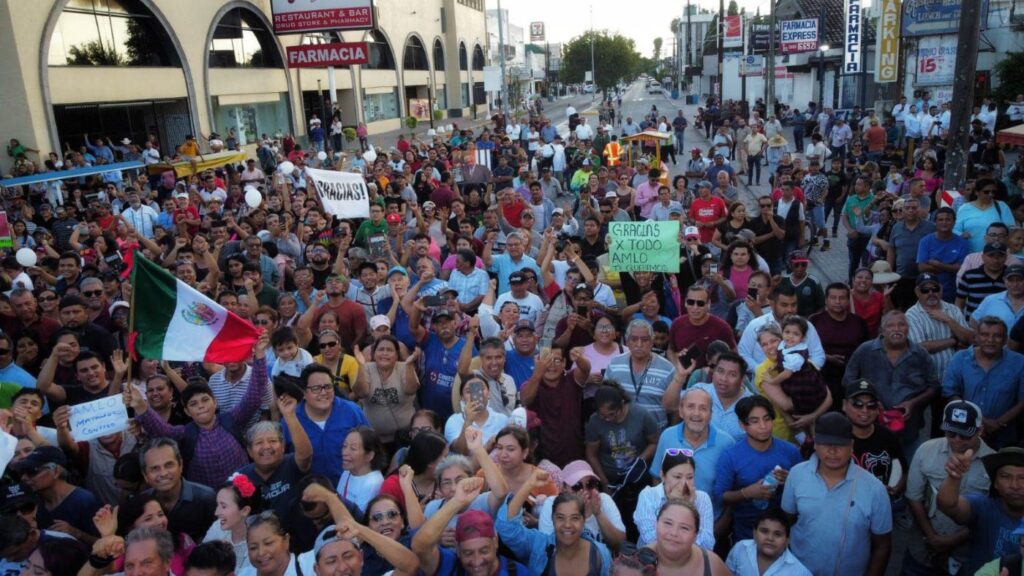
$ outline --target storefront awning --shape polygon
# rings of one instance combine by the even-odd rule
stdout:
[[[1024,146],[1024,124],[998,131],[997,134],[996,140],[998,144],[1005,144],[1019,146]]]
[[[137,161],[131,161],[78,168],[69,170],[46,172],[21,177],[4,179],[0,180],[0,187],[12,187],[52,181],[77,178],[110,172],[136,169],[144,167],[144,163]]]

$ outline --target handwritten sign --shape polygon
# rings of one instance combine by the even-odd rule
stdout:
[[[679,221],[644,221],[642,222],[613,222],[609,224],[609,236],[611,240],[609,255],[609,265],[613,271],[622,272],[641,272],[639,271],[678,273],[680,252]]]
[[[72,435],[76,441],[85,441],[125,430],[128,423],[128,416],[121,394],[81,404],[71,406],[69,418]]]

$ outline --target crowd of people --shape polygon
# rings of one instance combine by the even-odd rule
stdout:
[[[1019,573],[1024,526],[1024,450],[1018,447],[1024,398],[1024,228],[1024,204],[1011,177],[981,165],[958,201],[941,205],[944,151],[908,130],[877,149],[877,118],[831,117],[792,151],[776,118],[761,108],[731,122],[722,113],[675,119],[654,110],[639,123],[605,114],[593,126],[577,116],[567,134],[541,116],[523,123],[497,114],[491,127],[398,138],[392,147],[344,155],[307,153],[293,142],[265,138],[246,163],[192,174],[97,175],[5,189],[14,246],[0,262],[0,300],[0,455],[8,460],[0,493],[0,576],[164,576],[333,576],[358,574],[879,575],[893,569],[907,575]],[[130,264],[145,257],[260,330],[248,360],[221,364],[132,357]],[[609,264],[609,223],[642,220],[679,222],[679,273],[618,272]],[[615,142],[642,129],[662,129],[682,152],[688,119],[702,128],[710,117],[707,148],[695,147],[673,178],[666,164],[645,156],[629,164]],[[369,218],[355,219],[327,213],[305,167],[360,172],[369,188]],[[75,406],[119,394],[130,418],[123,431],[79,441],[71,425]],[[848,281],[824,284],[808,272],[815,248],[826,251],[842,226],[850,252]],[[738,174],[759,183],[763,166],[773,190],[747,204]],[[89,144],[91,156],[118,158],[106,137]],[[894,530],[907,532],[905,549],[894,551]],[[25,248],[37,257],[30,267],[14,253]]]

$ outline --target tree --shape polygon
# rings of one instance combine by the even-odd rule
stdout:
[[[739,8],[736,0],[730,0],[727,10],[727,16],[735,16],[740,14]]]
[[[663,45],[663,37],[658,37],[654,39],[654,51],[653,58],[656,62],[660,60],[661,52]]]
[[[1006,54],[1005,58],[995,64],[993,70],[999,81],[999,87],[995,90],[993,96],[997,101],[1008,102],[1015,100],[1017,94],[1024,93],[1024,52],[1011,52]]]
[[[84,43],[70,48],[68,57],[66,59],[68,65],[118,66],[125,65],[125,58],[112,46],[106,46],[99,40]]]
[[[679,32],[681,23],[681,18],[676,17],[671,20],[670,29],[672,34],[674,35]]]
[[[606,31],[589,31],[568,41],[563,50],[562,68],[559,77],[566,82],[584,82],[585,73],[591,69],[591,40],[593,36],[593,61],[596,68],[596,85],[603,90],[609,90],[622,80],[633,76],[640,71],[640,55],[636,49],[634,41],[619,34],[611,35]]]

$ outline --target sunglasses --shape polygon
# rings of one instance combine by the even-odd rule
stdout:
[[[693,450],[686,448],[669,448],[665,450],[665,456],[678,456],[680,455],[688,457],[693,457],[694,453]]]
[[[385,512],[378,512],[371,515],[370,518],[372,521],[379,522],[383,521],[386,517],[387,520],[392,520],[400,516],[400,512],[396,510],[389,510]]]
[[[98,291],[83,291],[82,294],[87,297],[97,297],[102,295],[104,291],[100,290],[96,290]]]
[[[805,268],[809,265],[808,264],[807,262],[794,262],[790,265],[794,268]]]
[[[684,303],[688,306],[704,307],[707,303],[707,301],[701,300],[690,299],[686,299]]]
[[[572,492],[581,492],[584,490],[601,490],[601,481],[596,478],[591,478],[585,481],[582,480],[572,485]]]
[[[337,344],[340,344],[336,341],[328,341],[326,342],[320,342],[319,345],[322,348],[332,348],[339,345]]]
[[[39,301],[44,302],[55,301],[59,300],[57,296],[41,296],[40,298],[39,296]]]
[[[851,405],[856,409],[860,409],[867,408],[871,410],[878,409],[880,405],[878,401],[872,401],[852,400]]]
[[[933,287],[931,288],[919,288],[921,294],[925,295],[932,294],[936,294],[941,292],[941,289],[938,287]]]
[[[258,319],[253,321],[253,324],[259,326],[263,326],[270,325],[270,321],[265,319]]]

